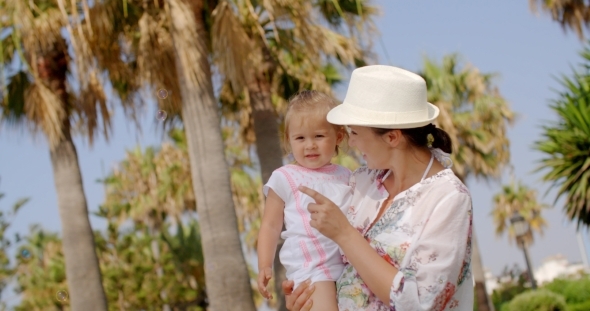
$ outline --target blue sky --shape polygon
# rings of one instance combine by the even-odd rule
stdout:
[[[542,198],[548,185],[540,182],[541,175],[532,173],[542,155],[532,149],[533,142],[541,138],[541,126],[556,118],[548,106],[560,87],[554,76],[571,73],[571,67],[579,62],[578,54],[584,44],[572,33],[566,33],[547,15],[536,16],[530,11],[527,0],[465,1],[382,0],[375,3],[383,9],[376,22],[383,44],[376,37],[374,48],[381,64],[389,64],[415,71],[419,71],[424,56],[438,60],[450,53],[461,53],[463,59],[487,73],[494,72],[498,74],[496,84],[503,95],[519,115],[517,122],[509,131],[515,176],[529,186],[538,190],[541,199],[549,205],[553,202],[555,191]],[[6,209],[20,197],[30,197],[31,201],[24,207],[15,219],[10,232],[26,233],[30,225],[39,224],[50,231],[60,231],[55,190],[47,145],[42,135],[34,139],[25,131],[16,131],[1,127],[0,132],[0,191],[7,195],[0,202],[0,208]],[[143,133],[136,132],[134,125],[123,117],[121,110],[116,110],[112,139],[108,143],[101,139],[91,148],[81,138],[76,141],[89,209],[94,212],[103,199],[103,187],[95,181],[104,176],[115,163],[123,159],[126,150],[139,146],[159,145],[163,138],[155,116],[155,107],[149,106],[142,114]],[[493,195],[499,191],[500,183],[468,180],[468,186],[472,192],[474,207],[474,221],[485,266],[498,274],[504,266],[517,263],[524,268],[523,253],[508,243],[506,237],[496,239],[490,215]],[[543,213],[549,224],[544,236],[537,238],[530,251],[534,267],[539,266],[545,257],[562,253],[571,261],[581,261],[575,234],[575,225],[569,223],[563,215],[561,204]],[[91,215],[92,226],[96,229],[106,228],[104,222]],[[338,89],[339,98],[343,99],[346,83]]]

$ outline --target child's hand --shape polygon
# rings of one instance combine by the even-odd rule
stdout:
[[[269,281],[272,277],[272,269],[269,267],[265,268],[264,268],[259,272],[258,279],[258,289],[264,298],[268,299],[272,299],[272,295],[268,292],[267,287]]]

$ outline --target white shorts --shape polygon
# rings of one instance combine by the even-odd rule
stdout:
[[[344,265],[339,248],[332,240],[320,235],[315,243],[310,239],[306,237],[292,237],[286,239],[280,251],[279,255],[281,263],[285,266],[287,279],[295,282],[295,288],[301,283],[309,279],[313,282],[322,281],[337,281],[344,269]]]

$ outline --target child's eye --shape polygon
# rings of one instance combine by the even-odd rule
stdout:
[[[324,137],[324,135],[316,135],[316,137]]]
[[[297,140],[301,140],[304,138],[301,136],[294,138]]]

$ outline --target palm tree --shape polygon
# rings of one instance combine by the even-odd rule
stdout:
[[[565,30],[569,29],[575,31],[581,41],[584,37],[583,27],[589,28],[590,24],[590,4],[583,0],[553,0],[549,1],[545,0],[529,0],[530,7],[533,12],[537,12],[540,4],[542,10],[550,14],[553,20],[559,22],[563,29]]]
[[[491,213],[493,217],[496,228],[496,233],[499,237],[504,234],[508,230],[509,242],[516,241],[516,236],[514,230],[510,224],[510,218],[516,213],[520,214],[529,225],[529,230],[523,238],[523,242],[527,245],[532,244],[534,240],[533,231],[543,234],[543,228],[547,226],[547,223],[541,214],[542,210],[548,206],[537,201],[537,195],[536,191],[531,189],[519,182],[517,183],[512,182],[511,184],[503,186],[501,192],[495,195],[493,200],[495,205]]]
[[[93,65],[92,50],[85,36],[89,32],[78,23],[80,12],[74,1],[68,4],[63,0],[49,0],[29,1],[9,0],[2,12],[2,28],[12,33],[2,41],[3,64],[5,68],[17,54],[21,65],[3,88],[2,106],[2,120],[11,125],[28,125],[35,132],[40,129],[47,139],[53,169],[63,236],[63,249],[67,264],[66,269],[70,300],[73,310],[107,310],[105,294],[101,282],[101,276],[94,246],[94,239],[89,220],[87,207],[76,150],[72,137],[73,133],[82,133],[92,143],[101,128],[108,139],[110,116],[98,69]],[[68,93],[67,76],[75,66],[76,84],[69,86],[76,91]],[[75,53],[73,60],[68,54],[68,45]],[[62,29],[67,29],[68,41],[60,33]]]
[[[543,153],[544,157],[537,170],[546,170],[543,180],[551,182],[551,188],[559,188],[555,201],[561,197],[565,196],[564,210],[569,219],[577,222],[578,229],[582,226],[590,226],[590,152],[590,97],[590,48],[586,47],[581,54],[583,63],[579,71],[575,71],[571,77],[563,76],[560,81],[564,88],[551,107],[558,114],[558,120],[549,125],[543,126],[543,138],[535,143],[535,148]]]
[[[182,114],[187,140],[193,186],[195,195],[199,200],[197,206],[201,227],[203,251],[205,257],[207,289],[212,311],[229,310],[238,310],[251,311],[255,310],[247,267],[241,247],[234,203],[232,199],[228,165],[224,157],[224,146],[221,133],[217,102],[214,96],[207,50],[208,44],[204,22],[201,14],[204,3],[200,1],[195,4],[196,15],[188,3],[180,0],[170,0],[171,28],[172,39],[175,46],[175,63],[179,78],[182,101]]]
[[[446,131],[454,139],[452,156],[454,173],[464,182],[468,176],[487,179],[492,178],[497,178],[505,165],[509,162],[509,141],[506,135],[506,127],[513,122],[515,116],[492,82],[493,75],[480,73],[477,68],[470,66],[460,66],[458,55],[454,54],[444,57],[441,65],[427,58],[421,73],[427,84],[429,101],[440,108],[440,115],[436,122],[437,126]],[[475,282],[475,292],[478,311],[492,311],[493,307],[485,289],[485,277],[475,231],[473,228],[472,235],[472,266]]]
[[[543,229],[547,224],[545,220],[541,215],[542,209],[548,206],[537,202],[536,192],[519,182],[515,184],[514,180],[511,184],[502,186],[502,192],[494,196],[494,201],[495,205],[491,213],[493,217],[496,228],[496,233],[499,237],[508,229],[509,242],[516,241],[519,248],[523,250],[528,271],[527,276],[533,289],[537,288],[528,251],[528,245],[531,245],[533,241],[533,230],[543,234]],[[528,225],[526,233],[518,232],[519,236],[516,235],[516,226],[511,225],[513,218],[518,215],[521,217]]]

